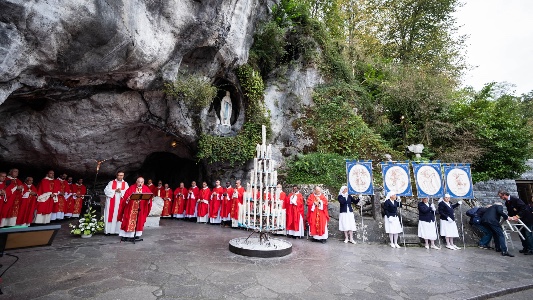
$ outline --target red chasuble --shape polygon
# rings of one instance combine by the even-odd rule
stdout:
[[[33,185],[28,186],[27,184],[23,184],[24,188],[22,200],[19,211],[17,217],[17,225],[27,225],[33,222],[35,210],[37,205],[37,188]]]
[[[186,200],[187,192],[188,192],[186,188],[179,188],[179,187],[174,190],[174,201],[172,209],[172,214],[180,214],[178,215],[185,214],[187,201]]]
[[[218,217],[218,213],[221,207],[223,194],[225,189],[221,186],[213,188],[212,193],[210,197],[209,208],[209,217],[212,218],[216,218]]]
[[[196,185],[195,187],[191,187],[188,192],[187,199],[186,215],[194,215],[196,207],[197,200],[199,199],[199,195],[200,193],[199,189]]]
[[[327,204],[328,203],[326,197],[322,194],[318,195],[312,194],[307,198],[308,216],[308,221],[310,228],[310,236],[322,236],[325,232],[325,227],[329,219]],[[311,212],[313,204],[315,200],[322,200],[323,205],[321,210],[319,206],[315,206],[314,211]]]
[[[134,193],[149,193],[153,192],[145,185],[138,189],[136,185],[131,185],[126,191],[120,202],[117,220],[122,220],[121,230],[128,232],[139,231],[143,231],[144,225],[147,217],[149,213],[150,204],[147,203],[152,201],[150,200],[129,200],[130,196]],[[137,216],[138,216],[138,221],[136,225]],[[139,209],[141,210],[139,213]]]
[[[46,215],[52,213],[53,204],[55,200],[53,194],[57,193],[59,189],[58,184],[55,179],[46,178],[42,179],[38,187],[38,195],[43,197],[38,197],[37,210],[37,214]]]
[[[300,231],[300,216],[303,220],[304,210],[304,201],[303,197],[301,193],[291,193],[286,199],[286,223],[286,230]],[[290,203],[291,199],[293,199],[293,203],[295,201],[296,205]]]
[[[58,195],[57,198],[57,202],[54,203],[53,206],[52,212],[56,213],[59,212],[65,212],[66,208],[66,200],[64,194],[66,194],[70,193],[70,189],[67,181],[65,180],[56,179],[56,184],[58,187],[58,193],[62,193],[64,195]]]
[[[71,191],[72,195],[70,200],[72,203],[72,209],[71,213],[74,215],[80,215],[81,213],[82,206],[83,202],[83,200],[82,196],[86,195],[87,190],[84,184],[78,185],[77,183],[71,185]],[[76,198],[73,197],[75,196]]]
[[[155,196],[163,198],[164,192],[163,194],[164,188],[163,186],[160,187],[156,186],[153,190],[154,197]]]
[[[232,201],[231,201],[234,190],[232,187],[228,187],[230,188],[225,188],[223,193],[224,195],[222,201],[221,214],[220,214],[222,218],[229,218],[229,217],[231,210],[231,205]]]
[[[10,181],[8,185],[5,189],[6,195],[2,208],[0,211],[0,218],[5,219],[16,218],[18,214],[21,203],[22,197],[22,191],[17,189],[17,186],[22,186],[23,184],[19,179],[10,177],[6,177],[6,181]],[[13,223],[7,225],[11,226],[16,225]]]
[[[171,215],[172,202],[173,196],[173,192],[170,188],[168,189],[163,189],[163,191],[161,193],[161,197],[162,197],[164,201],[164,205],[162,210],[161,217],[166,217]]]
[[[207,187],[200,190],[199,197],[197,212],[197,216],[200,217],[205,217],[208,213],[209,200],[210,198],[211,193],[210,189]]]
[[[231,218],[237,220],[239,212],[239,208],[238,204],[243,204],[243,197],[245,190],[242,186],[234,190],[232,198],[231,210],[230,215],[231,213]]]

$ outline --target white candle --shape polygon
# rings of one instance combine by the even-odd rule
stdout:
[[[261,153],[262,153],[261,157],[264,158],[265,158],[266,154],[266,146],[267,145],[263,144],[261,146]]]
[[[262,144],[264,145],[266,142],[266,126],[264,125],[262,125]]]
[[[266,158],[270,159],[271,157],[271,153],[272,149],[271,148],[271,144],[270,144],[267,146],[266,155],[267,153]]]
[[[261,145],[259,144],[257,144],[256,149],[256,153],[257,151],[256,157],[261,157]]]

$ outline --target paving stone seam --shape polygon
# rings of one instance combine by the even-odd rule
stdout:
[[[491,292],[465,299],[467,300],[482,300],[489,299],[501,296],[515,293],[531,289],[533,289],[533,284],[526,284],[528,285],[518,286],[520,287],[507,288],[492,292]]]

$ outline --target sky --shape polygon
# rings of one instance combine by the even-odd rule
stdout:
[[[473,87],[478,91],[487,83],[494,82],[507,82],[515,85],[513,90],[516,96],[533,91],[533,0],[462,0],[466,4],[456,12],[457,24],[461,27],[458,33],[468,35],[466,51],[467,62],[475,68],[467,72],[463,79],[463,85]]]

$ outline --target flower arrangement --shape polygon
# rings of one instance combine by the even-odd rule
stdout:
[[[70,222],[69,227],[72,228],[70,233],[76,235],[91,235],[97,232],[103,231],[105,224],[102,216],[98,221],[96,217],[95,210],[89,207],[84,215],[79,220],[79,224],[75,225]]]

